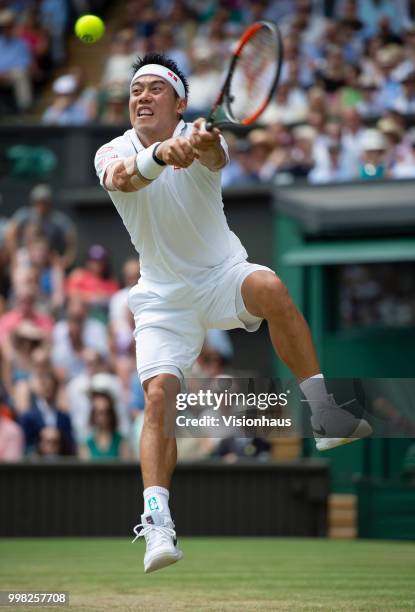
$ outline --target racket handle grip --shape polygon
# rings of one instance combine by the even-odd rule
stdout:
[[[208,120],[205,125],[206,132],[207,131],[209,132],[212,131],[213,127],[213,122]]]

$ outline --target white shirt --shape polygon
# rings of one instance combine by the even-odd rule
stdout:
[[[140,255],[141,267],[140,286],[156,290],[159,295],[168,296],[184,287],[198,287],[214,268],[226,263],[230,264],[247,259],[247,253],[236,235],[230,231],[223,209],[221,190],[221,173],[211,171],[195,160],[187,169],[179,169],[169,166],[151,184],[137,192],[125,193],[118,191],[108,192],[129,233],[133,244]],[[105,169],[117,159],[128,158],[144,148],[133,128],[98,150],[95,159],[96,170],[102,186]],[[172,136],[190,136],[192,124],[180,121]],[[228,159],[226,141],[221,136],[221,142]]]

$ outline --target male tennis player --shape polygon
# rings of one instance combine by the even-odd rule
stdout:
[[[130,91],[129,109],[132,128],[99,149],[95,159],[96,170],[102,186],[107,190],[122,219],[141,258],[141,280],[129,293],[129,306],[134,315],[138,372],[145,391],[145,419],[141,439],[141,465],[144,484],[144,510],[136,537],[145,536],[147,547],[144,562],[145,571],[150,572],[164,567],[180,559],[183,553],[176,547],[174,526],[169,509],[169,484],[177,459],[176,440],[165,437],[164,426],[166,407],[179,391],[181,382],[188,374],[201,349],[208,328],[257,330],[264,318],[268,323],[271,340],[278,355],[300,381],[302,390],[311,407],[313,428],[316,432],[318,449],[326,449],[370,434],[371,428],[367,422],[356,418],[336,405],[332,397],[328,395],[307,324],[293,303],[283,283],[269,268],[247,262],[247,253],[236,235],[230,231],[224,214],[221,193],[220,171],[228,162],[227,145],[218,130],[206,131],[202,118],[188,125],[181,119],[186,107],[188,86],[185,78],[174,62],[164,56],[150,53],[135,64]]]

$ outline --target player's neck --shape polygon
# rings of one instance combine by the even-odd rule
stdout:
[[[181,119],[177,119],[171,124],[161,129],[160,128],[150,129],[135,129],[138,137],[143,146],[147,148],[148,147],[156,142],[162,142],[168,139],[173,137],[174,132],[177,126]]]

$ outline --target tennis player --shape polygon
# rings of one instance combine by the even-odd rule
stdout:
[[[218,130],[205,131],[203,118],[187,124],[181,119],[187,104],[188,85],[184,76],[173,61],[163,55],[149,54],[136,62],[130,88],[129,111],[132,128],[99,149],[95,158],[95,166],[101,184],[108,192],[141,258],[141,279],[129,292],[129,307],[134,315],[138,372],[145,392],[145,417],[141,440],[141,466],[144,485],[144,512],[135,531],[137,537],[145,536],[147,547],[144,562],[145,573],[157,570],[179,560],[183,556],[176,544],[176,536],[169,508],[169,486],[177,458],[176,441],[165,436],[164,426],[166,411],[199,354],[208,328],[257,330],[263,320],[267,321],[272,343],[278,355],[298,379],[312,410],[311,422],[320,451],[372,433],[369,424],[337,406],[327,391],[308,327],[278,276],[267,267],[247,262],[247,253],[236,235],[229,229],[223,209],[221,193],[221,170],[229,161],[226,142]]]

